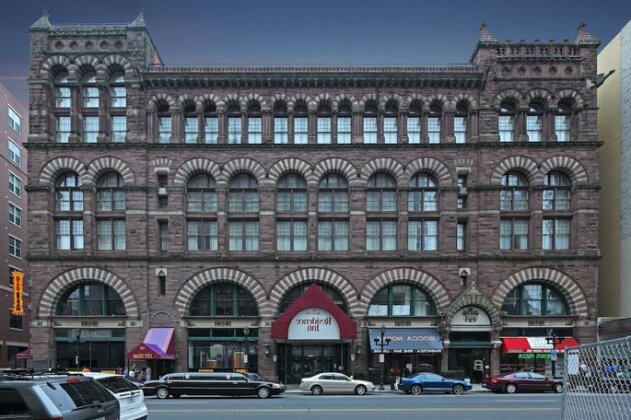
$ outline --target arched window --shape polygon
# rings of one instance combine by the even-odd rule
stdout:
[[[422,133],[422,126],[421,122],[422,114],[422,105],[419,101],[415,101],[410,104],[407,122],[408,142],[412,144],[420,144],[422,139],[421,135]]]
[[[438,211],[438,185],[434,178],[426,174],[418,174],[411,179],[409,195],[408,196],[408,211],[413,212],[417,212]]]
[[[211,102],[204,103],[204,142],[208,144],[215,144],[218,142],[219,132],[218,117],[215,104]]]
[[[198,217],[195,219],[187,219],[187,242],[189,251],[216,251],[218,248],[218,239],[217,222],[214,214],[217,210],[217,200],[216,185],[214,179],[208,174],[203,173],[192,176],[187,185],[187,211],[193,213],[205,213],[204,216],[213,216],[213,219]]]
[[[433,104],[430,108],[428,119],[428,140],[430,144],[436,144],[440,143],[441,137],[441,128],[442,112],[442,108],[437,104]]]
[[[97,208],[99,212],[115,212],[125,210],[126,205],[125,200],[125,193],[123,189],[123,179],[121,175],[112,171],[103,175],[98,179],[96,187],[97,193]],[[97,248],[100,250],[126,250],[126,227],[124,215],[118,215],[115,217],[103,217],[104,215],[100,214],[96,221],[97,227]]]
[[[321,103],[317,111],[317,122],[316,126],[317,132],[317,144],[330,144],[332,137],[331,112],[329,105],[325,103]]]
[[[528,111],[526,119],[526,129],[529,141],[532,142],[539,142],[542,140],[543,122],[543,108],[540,104],[535,102],[531,102]]]
[[[498,130],[501,143],[502,142],[510,142],[514,141],[515,121],[515,108],[511,103],[507,102],[503,102],[500,107],[500,110],[498,118]]]
[[[83,107],[86,108],[99,108],[99,90],[96,83],[96,73],[91,73],[84,76],[81,83],[82,85]]]
[[[377,143],[378,130],[377,119],[377,114],[378,110],[377,105],[374,101],[369,101],[365,106],[363,120],[363,142],[366,144],[373,144]]]
[[[228,123],[228,144],[240,144],[241,142],[242,133],[241,114],[239,106],[236,104],[232,104],[228,109],[227,113]]]
[[[500,210],[511,211],[515,211],[528,210],[528,201],[529,195],[527,178],[516,172],[508,172],[502,177],[500,195]]]
[[[289,135],[287,105],[283,102],[277,102],[274,107],[274,144],[287,144]]]
[[[555,288],[543,283],[534,282],[523,284],[513,289],[506,297],[502,306],[502,311],[506,312],[510,315],[541,316],[550,315],[548,316],[568,315],[570,314],[568,306],[562,294]]]
[[[56,315],[63,316],[113,316],[126,314],[124,305],[120,297],[116,291],[107,285],[89,282],[90,283],[83,283],[65,293],[59,300],[56,310]]]
[[[189,212],[217,212],[217,197],[215,180],[209,174],[198,174],[191,177],[187,185],[187,208]]]
[[[57,211],[83,211],[83,193],[81,188],[82,184],[81,177],[77,174],[73,172],[68,172],[61,175],[57,180],[55,186],[56,208]]]
[[[454,117],[454,134],[456,143],[461,144],[467,143],[467,123],[469,110],[466,102],[461,101],[457,104],[456,109],[456,113]]]
[[[561,172],[555,171],[551,171],[545,176],[544,181],[543,202],[543,210],[570,210],[571,187],[571,183],[569,178]]]
[[[437,314],[436,307],[432,298],[424,290],[417,286],[409,284],[393,284],[382,289],[375,295],[370,304],[368,311],[368,316],[432,316]]]
[[[384,129],[384,143],[389,144],[396,144],[398,140],[398,107],[396,101],[391,100],[386,103],[385,112],[383,120]]]
[[[201,289],[195,296],[191,303],[189,316],[202,316],[206,317],[213,316],[258,316],[258,311],[257,304],[250,292],[244,288],[233,283],[215,283]]]
[[[351,144],[352,128],[352,110],[350,102],[347,100],[343,100],[339,105],[338,109],[337,120],[337,144]]]
[[[124,73],[116,73],[111,77],[110,82],[111,108],[124,108],[127,106],[126,95],[126,90],[124,77]]]
[[[337,174],[328,174],[321,179],[319,184],[318,207],[319,214],[318,227],[318,251],[344,251],[348,250],[348,240],[349,228],[348,213],[349,207],[348,184],[345,178]]]
[[[71,108],[72,103],[71,98],[71,90],[69,86],[68,75],[67,73],[62,73],[56,77],[54,84],[55,108]]]
[[[81,187],[82,183],[79,175],[73,172],[68,172],[61,175],[57,180],[55,186],[55,199],[56,203],[55,208],[57,212],[55,216],[55,231],[56,249],[61,250],[78,250],[84,248],[83,222],[82,214],[69,215],[60,213],[83,212],[83,193]]]
[[[395,212],[397,209],[397,187],[395,179],[387,173],[377,173],[369,178],[367,185],[367,197],[366,210],[370,212]]]
[[[262,144],[262,122],[260,105],[257,103],[252,103],[248,109],[248,115],[247,119],[248,123],[248,144]]]
[[[229,211],[238,213],[257,212],[259,211],[259,199],[256,179],[252,176],[245,173],[241,173],[232,178],[229,185]]]
[[[561,100],[558,105],[555,117],[555,132],[557,137],[557,141],[562,142],[566,142],[571,140],[571,117],[572,113],[573,105],[570,101],[566,100]]]
[[[278,251],[307,251],[307,186],[303,177],[297,174],[290,173],[285,175],[278,181],[276,199],[276,208],[279,215],[285,214],[284,217],[278,219],[276,223],[276,242]]]
[[[229,185],[229,212],[234,213],[253,213],[257,214],[259,210],[259,199],[256,179],[249,174],[241,173],[232,178]],[[239,219],[230,218],[228,226],[229,240],[228,247],[230,251],[258,251],[259,247],[259,221],[250,217]]]
[[[97,182],[96,188],[97,190],[97,205],[98,211],[120,211],[125,210],[125,192],[123,189],[123,178],[118,172],[108,172],[100,177]]]
[[[322,178],[319,184],[318,211],[322,213],[344,213],[348,212],[348,184],[346,180],[343,176],[336,174],[329,174]]]
[[[168,103],[165,101],[161,101],[157,107],[158,129],[158,143],[169,143],[171,138],[172,132],[172,120]]]
[[[289,290],[283,297],[280,303],[277,311],[277,315],[281,315],[287,308],[297,300],[312,283],[302,283]],[[325,294],[332,299],[334,303],[348,315],[348,307],[341,293],[336,289],[327,284],[316,282],[316,283]]]
[[[96,76],[93,72],[83,77],[81,82],[82,90],[84,112],[83,119],[83,141],[87,143],[96,143],[97,141],[100,130],[100,121],[97,112],[99,105],[99,90],[96,84]]]
[[[294,144],[308,144],[308,111],[307,106],[303,102],[299,102],[294,109]]]
[[[279,213],[292,213],[307,212],[307,185],[303,177],[297,174],[285,174],[278,182],[276,200],[276,208]]]
[[[188,102],[184,104],[183,114],[184,122],[184,142],[190,144],[197,143],[198,139],[199,130],[199,126],[198,117],[196,113],[196,106],[192,101],[188,101]]]

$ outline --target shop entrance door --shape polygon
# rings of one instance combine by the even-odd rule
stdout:
[[[486,365],[490,365],[490,349],[478,348],[457,348],[449,350],[449,370],[463,370],[472,383],[480,383],[485,375],[484,366]]]
[[[342,354],[343,348],[343,344],[317,345],[285,344],[279,345],[279,354],[278,367],[280,380],[286,383],[293,384],[300,383],[301,378],[310,376],[324,372],[334,372],[343,370]]]

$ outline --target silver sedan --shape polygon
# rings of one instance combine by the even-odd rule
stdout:
[[[375,386],[371,381],[356,380],[343,374],[331,372],[324,372],[311,377],[302,378],[299,389],[304,392],[310,392],[314,395],[319,395],[323,393],[354,393],[358,395],[362,395],[374,391]]]

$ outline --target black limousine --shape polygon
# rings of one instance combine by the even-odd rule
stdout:
[[[219,395],[223,396],[256,395],[260,398],[265,398],[285,392],[285,385],[274,381],[250,379],[243,374],[234,372],[216,372],[212,373],[180,372],[165,375],[158,380],[144,382],[142,389],[145,396],[156,396],[160,399],[164,399],[170,396],[177,398],[183,395]]]

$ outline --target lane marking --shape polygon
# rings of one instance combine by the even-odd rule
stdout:
[[[543,411],[547,412],[556,411],[561,411],[561,408],[531,408],[527,407],[521,408],[473,407],[469,408],[455,407],[449,408],[390,408],[386,409],[372,408],[365,409],[359,408],[320,408],[300,409],[284,408],[272,409],[268,408],[256,409],[188,409],[170,410],[166,409],[150,410],[150,412],[170,413],[181,412],[195,412],[218,413],[240,413],[247,412],[251,413],[260,412],[266,412],[270,413],[279,412],[305,413],[320,412],[416,412],[463,412],[467,411],[488,412],[538,412]]]

